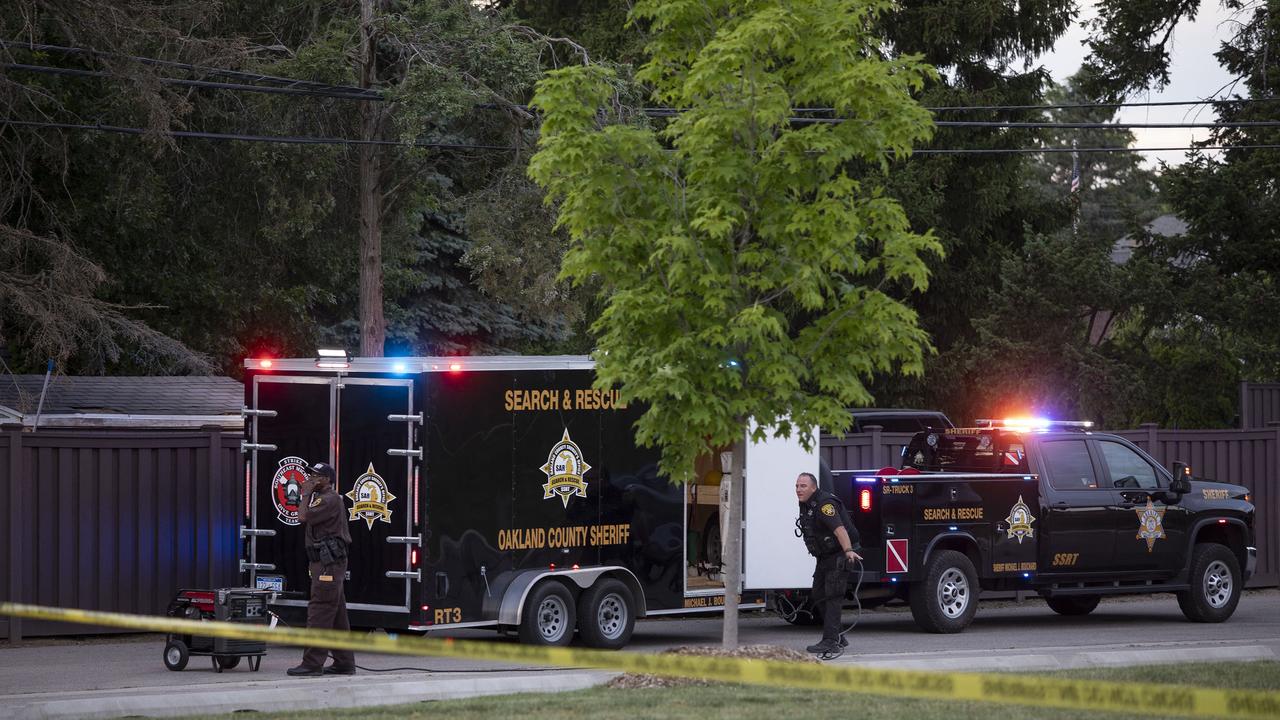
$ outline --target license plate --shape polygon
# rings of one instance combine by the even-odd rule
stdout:
[[[284,592],[284,580],[283,576],[268,576],[260,575],[256,577],[256,589],[269,590],[279,592]]]

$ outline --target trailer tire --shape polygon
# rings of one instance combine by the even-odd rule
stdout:
[[[909,592],[909,602],[913,618],[920,628],[930,633],[958,633],[970,624],[977,610],[978,581],[972,561],[965,554],[952,550],[943,550],[932,555],[928,560],[924,580],[912,583]]]
[[[526,600],[519,629],[520,641],[525,644],[549,646],[566,646],[573,640],[576,610],[573,596],[563,584],[553,580],[545,580],[534,587]]]
[[[633,633],[635,622],[635,604],[632,592],[623,582],[612,578],[602,578],[583,593],[578,606],[578,630],[584,644],[594,648],[614,650],[624,647]]]
[[[164,664],[170,671],[182,671],[187,665],[190,657],[189,653],[189,649],[184,641],[176,639],[172,639],[166,644],[163,655]]]
[[[1235,555],[1229,548],[1217,543],[1201,543],[1194,546],[1191,558],[1189,577],[1191,590],[1176,593],[1180,608],[1188,619],[1195,622],[1215,623],[1227,620],[1234,612],[1240,598],[1243,583],[1238,561]]]
[[[1049,608],[1059,615],[1068,616],[1083,616],[1092,612],[1100,604],[1101,596],[1097,595],[1084,595],[1080,596],[1050,597],[1045,599]]]

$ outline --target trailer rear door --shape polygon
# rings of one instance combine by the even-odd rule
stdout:
[[[258,375],[253,380],[250,414],[254,419],[248,464],[252,489],[247,526],[249,585],[284,591],[280,604],[305,604],[310,591],[303,529],[297,519],[298,496],[308,463],[328,461],[337,469],[336,491],[342,496],[352,537],[348,565],[346,595],[350,609],[409,612],[412,568],[413,538],[414,476],[421,457],[416,435],[419,424],[413,402],[412,379]]]

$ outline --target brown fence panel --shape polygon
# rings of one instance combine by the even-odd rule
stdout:
[[[1245,429],[1257,429],[1267,427],[1269,423],[1280,422],[1280,383],[1258,383],[1242,382],[1240,389],[1240,426]]]
[[[176,590],[183,587],[224,587],[238,583],[239,527],[242,503],[240,435],[213,428],[195,431],[53,429],[30,433],[11,426],[0,433],[0,497],[7,498],[9,509],[0,516],[0,535],[9,545],[0,554],[1,599],[65,607],[147,614],[162,614]],[[16,621],[0,625],[1,637],[84,633],[86,628],[28,621],[19,626]]]

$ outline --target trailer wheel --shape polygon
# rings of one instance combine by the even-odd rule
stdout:
[[[909,591],[909,602],[913,618],[919,627],[928,632],[937,633],[956,633],[968,626],[976,613],[979,586],[973,564],[965,554],[952,550],[943,550],[932,555],[928,562],[924,580],[912,584]]]
[[[1234,612],[1240,598],[1242,584],[1238,561],[1233,552],[1225,546],[1213,542],[1194,545],[1190,567],[1190,590],[1177,593],[1178,603],[1185,616],[1195,622],[1217,623],[1227,620]]]
[[[164,664],[170,671],[181,671],[187,666],[189,659],[189,648],[183,641],[176,639],[171,639],[166,645],[163,655]]]
[[[233,656],[229,657],[223,656],[214,656],[219,667],[219,671],[233,669],[239,665],[241,659],[240,656]]]
[[[1068,616],[1083,616],[1092,612],[1100,604],[1101,596],[1095,595],[1080,596],[1050,597],[1045,599],[1049,608],[1059,615]]]
[[[573,638],[576,610],[573,597],[563,585],[555,581],[544,581],[535,586],[525,602],[519,632],[521,642],[526,644],[560,646],[567,645]]]
[[[631,637],[635,622],[634,598],[629,588],[621,581],[605,577],[588,589],[580,599],[578,610],[578,629],[584,644],[590,647],[613,650],[623,648]]]

